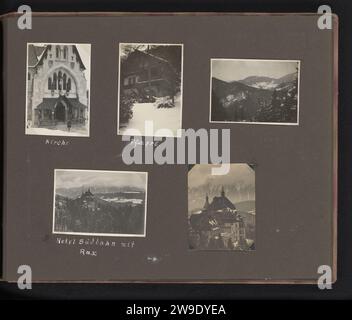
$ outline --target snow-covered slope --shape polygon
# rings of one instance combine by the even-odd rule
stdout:
[[[273,90],[281,85],[285,83],[289,83],[294,81],[296,74],[297,73],[291,73],[279,78],[275,78],[260,76],[250,76],[242,80],[237,81],[252,87],[257,88],[269,90]]]

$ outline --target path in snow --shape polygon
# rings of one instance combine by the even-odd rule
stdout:
[[[177,130],[181,128],[181,112],[180,103],[176,102],[176,106],[173,108],[159,108],[158,110],[156,103],[135,103],[133,106],[133,118],[128,122],[127,126],[120,128],[120,134],[124,134],[127,129],[136,129],[140,131],[141,135],[145,135],[145,121],[153,121],[153,128],[154,132],[160,129],[168,129],[172,131],[174,137],[177,135]],[[170,136],[164,134],[154,136]]]

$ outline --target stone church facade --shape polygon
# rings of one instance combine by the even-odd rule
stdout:
[[[60,123],[65,124],[69,121],[72,125],[79,124],[84,125],[88,118],[89,93],[84,72],[86,68],[75,45],[55,44],[49,44],[44,46],[40,46],[33,44],[28,44],[27,54],[27,127],[54,127]]]

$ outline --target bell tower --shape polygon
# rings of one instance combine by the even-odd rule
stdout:
[[[224,185],[223,187],[222,185],[221,193],[221,197],[225,197]]]
[[[209,205],[209,198],[207,193],[206,195],[206,200],[203,208],[204,210],[208,209]]]

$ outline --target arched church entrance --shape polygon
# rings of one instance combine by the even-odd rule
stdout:
[[[55,109],[55,120],[59,122],[65,122],[66,120],[66,112],[65,107],[61,101],[59,101],[56,106]]]

